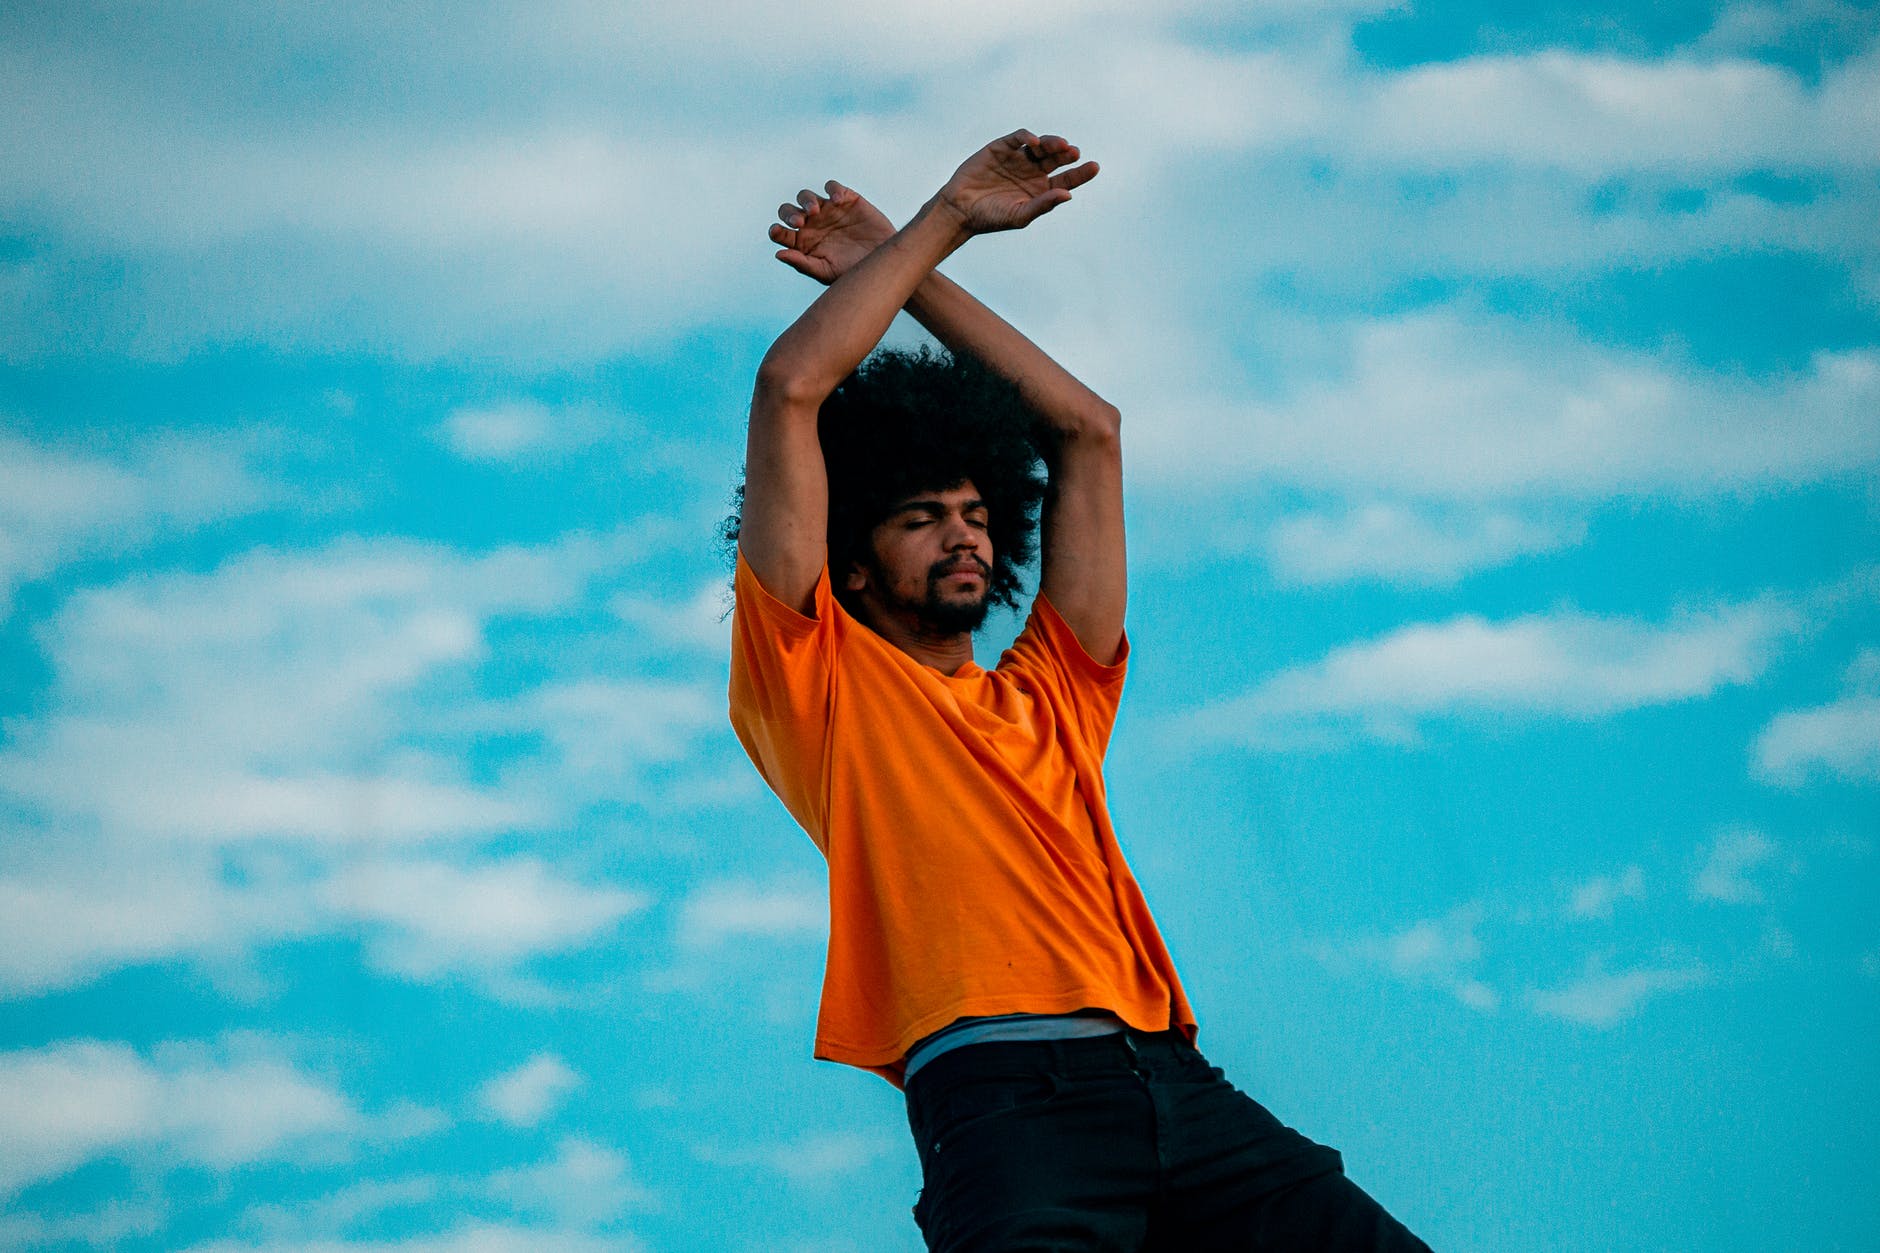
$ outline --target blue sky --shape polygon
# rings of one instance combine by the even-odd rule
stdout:
[[[1132,548],[1132,676],[1108,765],[1116,823],[1199,1009],[1206,1051],[1281,1117],[1344,1152],[1350,1173],[1442,1250],[1868,1249],[1880,1241],[1876,791],[1880,762],[1880,22],[1838,0],[1710,5],[944,3],[666,6],[553,3],[473,7],[23,6],[0,23],[0,919],[0,1247],[198,1251],[913,1250],[917,1168],[889,1085],[809,1058],[825,921],[818,857],[746,764],[724,720],[726,575],[711,538],[737,473],[751,372],[814,287],[771,260],[764,228],[779,201],[836,176],[903,217],[976,145],[1018,126],[1067,134],[1105,167],[1078,199],[1024,233],[974,241],[948,268],[1123,408]]]

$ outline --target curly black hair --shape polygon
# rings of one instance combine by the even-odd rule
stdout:
[[[988,602],[1014,608],[1023,589],[1021,573],[1037,555],[1039,509],[1049,487],[1044,471],[1046,452],[1036,415],[1011,384],[969,359],[922,348],[916,350],[878,349],[821,404],[818,429],[829,482],[828,552],[833,591],[845,608],[856,611],[840,573],[868,558],[871,532],[899,503],[922,492],[945,491],[970,479],[988,508],[988,534],[994,555]],[[734,556],[740,532],[744,485],[734,491],[733,512],[721,525],[720,538],[727,560]]]

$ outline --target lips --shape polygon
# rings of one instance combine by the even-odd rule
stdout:
[[[983,581],[989,580],[990,571],[983,563],[973,559],[968,559],[951,563],[936,570],[935,575],[941,579],[965,577],[978,579]]]

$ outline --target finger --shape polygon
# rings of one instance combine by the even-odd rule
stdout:
[[[783,224],[792,228],[799,228],[802,224],[803,212],[799,206],[787,202],[779,206],[778,215]]]
[[[775,254],[776,259],[788,265],[797,271],[825,285],[831,283],[835,276],[834,271],[827,264],[794,249],[782,249]]]
[[[1020,130],[1007,137],[1007,143],[1015,146],[1021,155],[1033,163],[1047,170],[1077,160],[1080,154],[1077,148],[1062,136],[1051,134],[1040,137],[1027,130]]]
[[[1070,200],[1072,196],[1068,190],[1056,189],[1041,194],[1028,202],[1020,212],[1020,225],[1026,225]]]
[[[802,189],[797,198],[797,202],[805,211],[814,212],[823,199],[808,189]]]
[[[1060,164],[1078,160],[1078,148],[1060,135],[1045,135],[1033,147],[1038,150],[1058,158]]]
[[[1027,155],[1031,156],[1042,169],[1049,171],[1079,161],[1081,153],[1077,146],[1060,136],[1046,134]]]
[[[774,242],[782,245],[786,248],[794,248],[796,244],[796,232],[780,224],[772,224],[769,229],[769,238]]]
[[[839,203],[844,203],[855,194],[845,186],[832,179],[824,183],[828,201]]]
[[[1038,136],[1026,129],[1022,128],[995,142],[993,146],[1012,152],[1028,156],[1039,142]]]
[[[1100,169],[1096,162],[1090,161],[1053,175],[1049,181],[1051,187],[1055,189],[1069,190],[1083,185],[1095,177]]]

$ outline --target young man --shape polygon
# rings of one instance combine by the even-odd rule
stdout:
[[[899,232],[857,194],[835,183],[780,209],[778,258],[830,286],[765,355],[753,398],[741,510],[728,529],[738,546],[730,700],[733,725],[758,769],[828,859],[832,926],[815,1055],[873,1070],[904,1088],[925,1185],[914,1214],[931,1249],[1405,1250],[1425,1247],[1344,1176],[1338,1154],[1292,1131],[1231,1085],[1194,1050],[1195,1018],[1109,821],[1101,766],[1125,671],[1125,560],[1118,412],[934,268],[974,234],[1025,227],[1098,172],[1064,139],[1018,131],[975,153]],[[1040,586],[1024,631],[992,672],[973,663],[972,636],[992,602],[1013,603],[1043,506]],[[934,333],[953,355],[870,354],[902,306]]]

